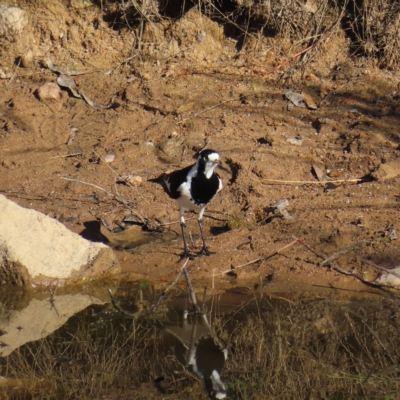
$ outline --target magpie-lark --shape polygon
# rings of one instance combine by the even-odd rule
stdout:
[[[169,342],[179,362],[186,367],[189,367],[201,381],[210,399],[218,400],[226,398],[227,394],[225,385],[220,375],[228,355],[228,350],[226,344],[219,338],[214,333],[211,329],[206,314],[195,315],[188,319],[187,311],[183,317],[182,327],[180,321],[175,325],[167,325],[165,330],[169,337]]]
[[[185,234],[185,223],[184,212],[191,210],[198,211],[198,221],[203,243],[201,254],[211,255],[206,245],[202,220],[205,209],[218,192],[222,190],[222,181],[218,174],[213,172],[220,161],[220,156],[216,151],[210,150],[204,150],[200,152],[195,164],[169,174],[165,174],[160,177],[162,179],[157,179],[162,185],[167,194],[173,199],[177,201],[180,211],[180,223],[182,232],[184,247],[184,251],[181,258],[193,258],[188,249]]]

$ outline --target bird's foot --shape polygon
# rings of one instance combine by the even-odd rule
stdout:
[[[212,254],[217,254],[214,252],[210,252],[206,246],[203,246],[201,251],[200,251],[199,255],[203,255],[210,256]]]
[[[178,263],[186,259],[192,260],[197,257],[197,255],[192,253],[187,250],[185,250],[180,256]]]

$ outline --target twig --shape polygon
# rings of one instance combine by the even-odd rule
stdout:
[[[238,100],[235,98],[236,99],[232,99],[226,100],[208,108],[189,117],[185,118],[177,123],[178,125],[188,120],[196,117],[208,111],[218,107],[224,104],[230,102]]]
[[[398,278],[400,278],[400,274],[391,271],[391,270],[374,263],[371,261],[363,259],[364,258],[357,257],[358,260],[380,270],[385,272],[386,273],[394,276]]]
[[[112,294],[111,289],[108,289],[111,299],[113,306],[119,313],[127,317],[134,318],[135,318],[135,315],[128,312],[122,309],[117,303],[113,295]]]
[[[337,20],[323,33],[317,41],[305,49],[297,53],[285,61],[283,62],[277,67],[272,70],[266,72],[252,68],[250,68],[253,72],[265,75],[269,75],[279,70],[284,66],[294,59],[306,53],[316,47],[324,38],[335,26],[339,22],[342,17],[342,13]]]
[[[159,226],[166,226],[180,223],[182,221],[172,221],[174,222],[164,223],[160,223]],[[185,218],[185,221],[188,221],[193,219],[196,217],[192,217],[188,218]]]
[[[375,284],[377,283],[367,281],[365,280],[361,277],[357,275],[356,275],[352,272],[350,272],[343,270],[336,265],[333,261],[328,261],[329,267],[338,272],[345,275],[353,277],[366,285],[374,287],[383,290],[383,285]],[[316,251],[310,246],[305,243],[304,241],[299,238],[297,238],[299,243],[301,244],[313,253],[318,257],[324,260],[325,260],[325,257]]]
[[[51,309],[55,308],[54,309],[56,312],[58,317],[59,315],[58,311],[55,305],[55,301],[54,299],[56,292],[58,288],[58,286],[56,285],[54,290],[52,292],[51,290],[51,295],[49,301],[51,305]]]
[[[301,239],[296,239],[292,241],[292,242],[277,250],[274,250],[269,253],[263,257],[250,261],[246,263],[222,272],[221,271],[221,275],[231,272],[235,270],[252,264],[260,261],[264,262],[267,259],[294,245],[295,244]]]
[[[207,286],[204,287],[203,297],[203,301],[201,309],[202,312],[204,312],[206,300],[207,298]]]
[[[83,151],[76,151],[78,152],[71,153],[64,155],[56,156],[48,158],[50,159],[63,158],[67,158],[76,156],[84,154],[81,152]]]
[[[131,208],[127,202],[121,197],[109,192],[101,187],[92,183],[86,182],[80,180],[69,178],[64,177],[60,176],[60,178],[66,180],[83,184],[91,186],[96,188],[104,192],[108,195],[113,198],[117,201],[121,203],[127,208],[132,211]],[[138,218],[141,218],[144,222],[143,218],[138,215],[137,214]]]
[[[364,319],[364,318],[353,311],[351,310],[346,310],[351,314],[352,314],[357,317],[360,318],[361,322],[364,324],[381,347],[382,348],[382,352],[380,356],[375,362],[373,366],[368,374],[364,380],[363,383],[367,382],[368,380],[376,370],[376,367],[384,356],[389,354],[389,352],[387,348],[379,338],[375,332]]]
[[[135,190],[136,190],[137,194],[149,205],[150,205],[149,201],[140,193],[137,187],[132,185],[128,182],[125,182],[126,185]],[[104,159],[95,151],[92,152],[111,170],[116,177],[118,177],[119,176]],[[120,196],[120,201],[126,205],[126,203],[124,199]],[[139,216],[139,219],[140,217],[143,221],[143,218]],[[128,210],[129,209],[131,208],[127,206]]]
[[[189,259],[187,259],[180,271],[174,280],[162,293],[159,299],[155,305],[150,309],[149,314],[156,310],[161,302],[164,298],[168,292],[179,280],[182,274],[183,270],[183,268],[185,268],[187,264]]]
[[[359,241],[359,242],[340,250],[322,261],[319,265],[321,267],[328,263],[329,263],[341,255],[355,248],[356,247],[360,246],[366,242],[364,241]]]
[[[348,272],[341,269],[334,264],[333,261],[329,261],[329,266],[333,269],[345,275],[353,276],[359,279],[365,283],[363,279],[358,277],[351,272]],[[325,260],[325,257],[319,253],[310,246],[303,241],[302,239],[298,238],[297,239],[300,244],[301,244],[317,256],[323,260]]]
[[[260,181],[265,182],[271,182],[279,184],[310,184],[325,185],[329,183],[335,183],[356,182],[369,182],[369,180],[367,179],[361,178],[357,178],[355,179],[336,180],[322,181],[293,181],[281,180],[263,179]]]
[[[19,58],[19,60],[16,66],[16,69],[12,76],[7,84],[7,86],[10,84],[17,74],[17,72],[21,62],[21,58]]]
[[[110,196],[116,198],[116,196],[110,192],[109,192],[101,187],[92,183],[86,182],[80,180],[69,178],[64,177],[60,176],[61,179],[65,180],[79,183],[94,187],[104,192]]]

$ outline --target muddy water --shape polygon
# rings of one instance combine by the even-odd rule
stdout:
[[[142,399],[163,398],[196,399],[200,398],[261,399],[267,398],[286,399],[395,399],[400,397],[399,363],[400,359],[399,300],[378,292],[362,297],[345,298],[328,291],[312,296],[296,296],[285,293],[273,294],[255,292],[250,295],[237,288],[223,293],[197,293],[197,308],[204,313],[192,314],[193,306],[183,286],[170,290],[155,309],[163,289],[156,289],[142,281],[132,285],[113,289],[115,306],[111,301],[106,287],[91,289],[90,294],[70,293],[41,294],[32,297],[23,292],[2,293],[0,314],[1,344],[1,361],[0,398],[18,399],[33,398],[94,399]]]

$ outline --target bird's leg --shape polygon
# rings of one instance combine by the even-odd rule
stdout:
[[[203,230],[203,226],[202,219],[199,218],[198,221],[199,226],[202,238],[203,244],[202,250],[201,250],[200,254],[204,254],[208,256],[212,253],[208,250],[208,249],[206,245],[205,238]]]
[[[179,260],[180,261],[184,259],[185,258],[193,259],[194,257],[189,251],[187,245],[185,234],[185,227],[186,227],[185,223],[185,219],[183,213],[182,211],[180,219],[181,221],[180,223],[182,232],[182,236],[184,245],[184,251],[181,256]]]

